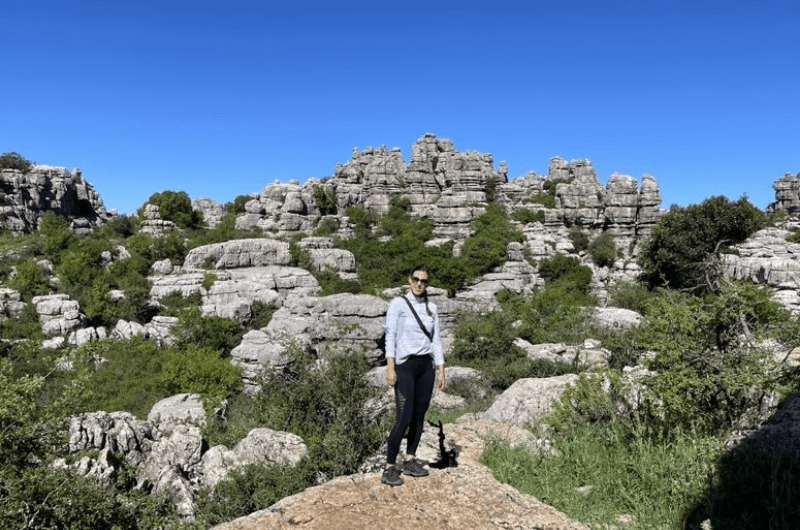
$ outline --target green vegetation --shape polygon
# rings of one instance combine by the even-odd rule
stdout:
[[[24,173],[30,171],[33,165],[33,163],[18,153],[14,152],[7,152],[0,155],[0,170],[7,169],[12,169],[21,171]]]
[[[324,185],[318,185],[313,187],[313,193],[316,206],[320,211],[321,215],[332,215],[337,213],[337,201],[335,189]]]
[[[597,265],[603,267],[612,267],[618,255],[618,250],[613,235],[609,232],[603,232],[594,239],[588,246],[588,250],[593,262]]]
[[[171,221],[181,228],[195,228],[200,227],[203,223],[202,214],[192,208],[191,200],[185,192],[181,191],[177,192],[169,191],[158,192],[153,194],[148,198],[147,203],[153,204],[159,207],[159,211],[161,219]],[[144,205],[140,211],[143,211]]]
[[[309,447],[309,455],[295,467],[277,467],[251,466],[238,471],[203,496],[200,503],[200,520],[209,525],[229,520],[267,506],[282,497],[290,495],[314,484],[316,476],[331,477],[354,472],[363,460],[377,451],[384,440],[387,427],[373,420],[367,411],[366,402],[377,394],[364,377],[368,367],[362,353],[332,353],[321,366],[309,355],[295,348],[291,354],[293,361],[286,372],[266,372],[261,383],[262,390],[254,397],[238,396],[231,401],[229,418],[226,424],[211,422],[206,433],[210,445],[223,444],[231,447],[255,427],[263,426],[300,435]]]
[[[569,230],[568,234],[571,241],[576,252],[581,252],[587,250],[589,246],[589,237],[587,233],[576,226],[572,226]]]
[[[742,242],[751,234],[765,225],[767,216],[743,197],[734,203],[722,196],[708,198],[700,204],[683,207],[673,205],[668,213],[657,224],[652,235],[642,248],[640,263],[650,285],[662,285],[675,288],[703,289],[706,283],[704,263],[716,249]]]
[[[519,208],[514,210],[511,216],[512,219],[521,223],[526,224],[530,223],[537,222],[543,223],[545,219],[545,215],[543,211],[540,210],[536,211],[530,209],[524,208]]]
[[[582,294],[588,293],[592,278],[592,273],[590,268],[581,264],[577,258],[571,256],[557,255],[553,257],[543,260],[539,264],[539,273],[545,280],[549,284],[557,285],[567,290]]]
[[[721,449],[721,443],[712,437],[677,433],[672,443],[664,444],[641,438],[632,441],[612,425],[587,425],[576,429],[567,436],[553,437],[558,456],[540,457],[521,449],[512,449],[501,444],[490,445],[481,460],[492,469],[496,478],[563,511],[572,518],[591,525],[615,524],[618,516],[625,514],[634,516],[635,522],[631,528],[654,529],[682,529],[684,515],[704,499],[708,477],[713,467],[713,461]],[[577,488],[587,488],[583,494]]]

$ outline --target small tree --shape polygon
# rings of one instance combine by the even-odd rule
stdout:
[[[612,234],[608,232],[604,232],[595,238],[591,243],[588,248],[590,254],[594,263],[599,266],[604,267],[608,267],[612,266],[618,254],[618,250],[614,238]]]
[[[202,214],[192,208],[191,200],[186,192],[165,191],[152,194],[147,202],[155,205],[159,207],[159,212],[162,219],[174,222],[181,228],[197,228],[202,226],[203,220]]]
[[[0,156],[0,170],[5,169],[12,169],[24,172],[29,172],[33,165],[31,161],[25,158],[21,155],[15,152],[6,152]]]

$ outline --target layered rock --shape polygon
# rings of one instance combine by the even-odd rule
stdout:
[[[196,247],[190,251],[185,259],[183,267],[186,271],[193,270],[226,269],[280,265],[285,266],[291,264],[291,256],[289,244],[285,242],[272,239],[258,239],[240,239]]]
[[[266,328],[248,332],[243,338],[242,343],[231,352],[232,361],[243,368],[243,380],[249,391],[255,390],[260,372],[266,368],[282,368],[289,360],[289,351],[292,346],[315,351],[322,358],[330,350],[361,350],[371,362],[376,362],[384,355],[381,347],[385,314],[388,304],[383,300],[374,296],[343,293],[324,297],[290,297],[284,302],[284,306],[277,310]]]
[[[791,232],[778,228],[766,228],[756,232],[745,241],[735,247],[737,254],[725,254],[721,255],[723,272],[728,277],[764,285],[775,290],[774,298],[793,312],[800,312],[800,244],[790,243],[786,240]]]
[[[70,466],[82,474],[105,481],[117,472],[114,456],[135,468],[139,487],[148,485],[153,494],[167,496],[176,507],[177,513],[189,519],[194,515],[196,494],[203,486],[212,486],[225,478],[230,471],[247,464],[263,464],[296,465],[308,451],[302,439],[294,434],[266,429],[254,429],[230,451],[223,446],[217,446],[208,450],[201,434],[206,422],[206,413],[200,397],[195,394],[180,394],[163,399],[153,406],[145,422],[126,412],[96,412],[78,415],[70,419],[68,448],[71,454],[97,450],[96,456],[85,456]],[[68,467],[64,458],[53,463],[57,467]]]
[[[160,237],[169,232],[174,232],[177,228],[174,222],[162,219],[160,213],[160,209],[158,205],[148,203],[143,206],[141,215],[142,219],[140,230],[141,233],[148,234],[154,237]]]
[[[210,229],[215,228],[222,220],[225,215],[224,207],[219,203],[211,199],[205,198],[192,200],[192,209],[201,213],[205,225]]]
[[[87,232],[111,218],[104,206],[99,193],[84,179],[79,169],[69,171],[65,168],[37,165],[27,172],[9,169],[0,169],[0,227],[17,233],[30,232],[37,229],[43,214],[50,212],[72,219],[73,228],[78,232]]]
[[[36,296],[31,300],[42,324],[42,330],[45,335],[49,337],[58,336],[66,336],[71,332],[81,327],[83,322],[83,316],[80,312],[80,307],[78,302],[70,299],[68,295],[64,294],[57,294],[53,295]]]
[[[21,295],[18,291],[8,288],[0,288],[0,320],[8,318],[15,318],[21,315],[25,309],[25,303],[21,300]]]
[[[775,201],[768,206],[767,210],[770,212],[784,212],[790,215],[795,215],[800,214],[800,173],[795,174],[787,173],[784,176],[776,180],[773,184],[773,188],[775,191]]]
[[[552,343],[532,344],[520,338],[516,338],[513,345],[522,350],[531,361],[545,361],[572,367],[574,371],[591,370],[601,370],[607,368],[611,353],[609,350],[602,348],[599,341],[592,339],[586,339],[581,345],[569,345],[562,343]]]

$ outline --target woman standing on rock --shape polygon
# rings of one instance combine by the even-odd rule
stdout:
[[[428,301],[427,290],[430,275],[424,265],[413,269],[409,279],[409,294],[392,299],[386,317],[385,327],[387,370],[386,374],[387,384],[394,387],[396,406],[396,420],[388,438],[387,463],[382,475],[382,482],[394,486],[403,485],[402,473],[416,477],[427,476],[428,472],[415,455],[424,426],[424,418],[430,403],[435,379],[439,390],[444,388],[445,380],[444,361],[441,343],[437,306]],[[407,430],[407,457],[401,470],[396,463],[402,439]]]

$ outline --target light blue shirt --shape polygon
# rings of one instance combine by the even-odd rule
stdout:
[[[397,297],[392,300],[387,311],[385,326],[385,346],[387,358],[395,358],[395,364],[402,364],[408,357],[416,355],[432,355],[436,366],[444,366],[444,360],[440,335],[440,329],[437,306],[431,302],[427,304],[433,316],[428,315],[423,298],[418,298],[410,293],[405,298],[410,301],[426,329],[433,330],[433,340],[429,340],[420,328],[408,305],[401,297]]]

